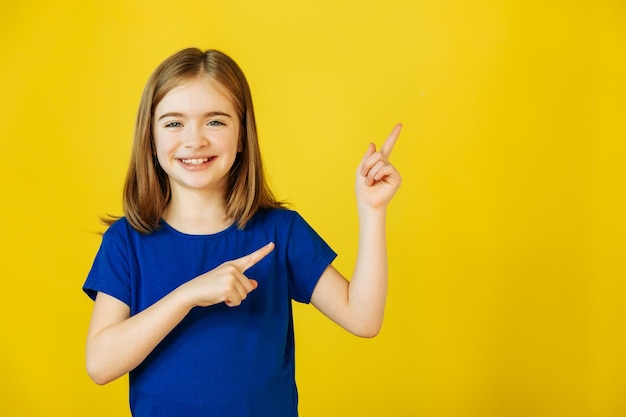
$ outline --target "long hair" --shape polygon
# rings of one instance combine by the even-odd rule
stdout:
[[[158,163],[153,132],[153,121],[155,108],[168,92],[185,81],[198,76],[207,76],[214,80],[228,92],[241,122],[240,130],[240,142],[243,150],[238,154],[230,170],[225,198],[227,216],[236,222],[241,230],[259,209],[283,207],[283,203],[277,201],[267,183],[264,174],[258,140],[252,98],[249,85],[243,72],[234,60],[222,52],[214,50],[202,51],[196,48],[188,48],[176,53],[161,63],[151,75],[143,91],[138,111],[132,152],[123,193],[123,207],[125,216],[134,229],[145,234],[158,230],[163,215],[171,196],[170,184],[167,175]],[[105,223],[110,224],[116,219],[108,218]]]

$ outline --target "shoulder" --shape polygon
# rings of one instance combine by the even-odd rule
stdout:
[[[126,217],[121,217],[110,225],[104,233],[104,237],[110,237],[123,235],[127,235],[134,230],[130,224]]]
[[[109,226],[103,234],[103,243],[115,244],[126,243],[130,241],[141,240],[149,235],[142,234],[134,229],[126,217],[121,217]]]
[[[248,230],[264,234],[268,233],[289,242],[296,244],[302,240],[306,241],[309,240],[317,241],[322,239],[311,225],[297,211],[289,209],[280,208],[278,209],[269,209],[258,212],[250,223],[250,229],[246,228]]]
[[[285,208],[272,208],[270,209],[263,209],[258,211],[253,218],[250,223],[246,228],[260,228],[274,227],[282,229],[288,229],[294,226],[305,222],[301,215],[297,211]]]

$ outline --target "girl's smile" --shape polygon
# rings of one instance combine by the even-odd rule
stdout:
[[[191,171],[202,170],[210,166],[213,161],[218,157],[216,156],[212,156],[208,157],[204,157],[182,158],[177,158],[183,168]]]
[[[216,157],[211,157],[209,158],[202,158],[186,159],[182,159],[180,160],[183,164],[188,165],[200,165],[208,162],[213,160]]]

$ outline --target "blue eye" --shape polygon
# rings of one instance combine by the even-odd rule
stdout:
[[[218,120],[212,120],[207,123],[210,126],[221,126],[225,125],[224,123]]]
[[[175,121],[171,122],[170,122],[166,124],[165,123],[165,127],[181,127],[182,125],[182,123]]]

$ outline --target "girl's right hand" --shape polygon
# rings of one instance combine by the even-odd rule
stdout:
[[[260,261],[274,249],[274,243],[270,243],[247,255],[237,259],[225,262],[216,268],[197,277],[182,285],[179,289],[184,291],[193,306],[205,307],[223,302],[230,307],[234,307],[239,306],[249,293],[259,286],[256,280],[247,278],[244,274],[245,271]]]

